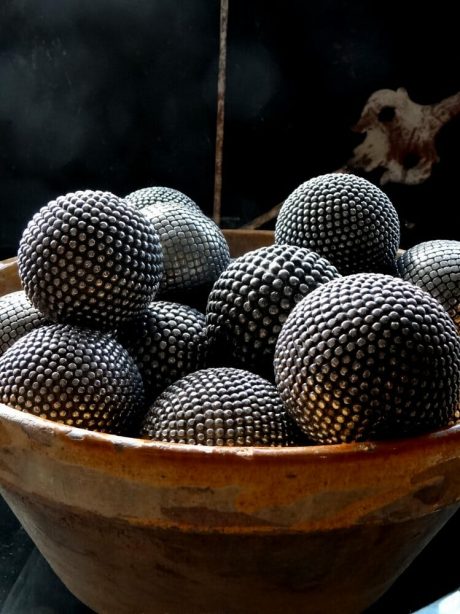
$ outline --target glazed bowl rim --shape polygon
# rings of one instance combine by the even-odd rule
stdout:
[[[317,458],[334,460],[345,456],[349,460],[355,457],[387,457],[396,453],[428,452],[444,445],[458,444],[460,453],[460,424],[404,438],[332,444],[323,444],[298,446],[210,446],[158,441],[99,432],[60,423],[7,406],[0,402],[0,427],[5,422],[12,424],[30,435],[45,433],[61,440],[67,440],[84,446],[88,452],[91,447],[100,450],[101,448],[136,451],[154,455],[158,453],[180,458],[200,459],[211,456],[222,458],[230,457],[239,458],[262,458],[275,463],[280,462],[284,459],[291,461],[310,461]]]

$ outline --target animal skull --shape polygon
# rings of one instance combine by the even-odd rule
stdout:
[[[435,137],[443,125],[460,112],[460,92],[433,105],[420,105],[412,101],[403,87],[395,91],[388,89],[378,90],[371,95],[365,105],[359,120],[353,128],[354,132],[367,133],[364,141],[354,149],[352,158],[347,162],[346,169],[359,169],[369,172],[378,168],[385,169],[379,183],[384,184],[390,182],[408,184],[418,184],[423,182],[431,175],[432,165],[439,160],[435,147]]]

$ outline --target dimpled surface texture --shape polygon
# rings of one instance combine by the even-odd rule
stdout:
[[[383,191],[365,179],[349,174],[330,173],[313,178],[300,185],[285,201],[278,216],[275,231],[275,243],[286,243],[305,247],[317,252],[328,259],[344,275],[361,272],[375,272],[396,274],[395,260],[400,238],[400,229],[398,215],[393,205]]]
[[[68,425],[103,432],[122,434],[129,429],[137,411],[142,410],[144,406],[142,381],[138,370],[128,352],[109,334],[62,324],[53,324],[32,331],[21,338],[0,358],[0,401],[14,408]]]
[[[154,228],[140,212],[109,192],[86,190],[61,196],[44,207],[32,218],[23,234],[18,251],[19,274],[26,294],[35,307],[54,321],[104,328],[109,328],[119,322],[137,316],[153,299],[158,289],[162,272],[162,258],[160,242]]]
[[[397,260],[398,269],[402,278],[415,284],[428,292],[442,304],[454,321],[460,332],[460,241],[446,240],[433,240],[416,245],[405,251]]]
[[[171,188],[159,186],[154,186],[137,190],[127,195],[125,200],[139,209],[149,206],[158,206],[167,205],[175,207],[186,207],[191,208],[197,212],[201,212],[197,204],[190,198],[181,192]]]
[[[269,446],[292,445],[300,434],[285,411],[278,393],[273,385],[256,374],[233,368],[212,368],[195,372],[183,378],[166,389],[148,411],[141,430],[142,436],[160,441],[217,446]]]
[[[128,350],[135,360],[143,379],[145,392],[146,403],[150,404],[164,389],[178,379],[194,371],[204,368],[205,364],[206,331],[204,314],[188,306],[162,301],[158,301],[151,304],[145,312],[134,321],[120,328],[117,336],[124,347]]]
[[[172,292],[195,289],[213,283],[227,266],[230,260],[229,249],[223,233],[213,221],[202,214],[190,209],[170,207],[163,207],[159,209],[154,206],[149,206],[142,211],[152,223],[160,238],[164,260],[164,274],[157,298],[164,297]]]
[[[206,314],[208,336],[211,360],[216,364],[224,358],[232,361],[233,366],[241,366],[273,380],[273,355],[278,335],[289,314],[296,304],[319,285],[327,282],[339,276],[337,270],[325,259],[308,249],[284,245],[273,245],[252,251],[233,261],[215,283],[209,296]]]
[[[0,297],[0,355],[4,353],[17,340],[31,330],[50,323],[50,321],[31,305],[23,290],[19,290]]]
[[[400,279],[378,274],[357,274],[334,280],[311,293],[293,310],[279,336],[275,354],[275,368],[277,385],[286,408],[309,437],[319,443],[334,443],[407,435],[444,426],[453,418],[460,388],[460,338],[451,319],[437,301],[421,289]]]

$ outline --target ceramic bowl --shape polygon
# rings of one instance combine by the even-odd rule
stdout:
[[[64,426],[0,405],[0,491],[54,571],[79,599],[99,613],[212,614],[281,613],[292,612],[357,614],[379,598],[460,506],[460,426],[398,441],[289,448],[215,448],[151,442],[89,432]],[[234,231],[226,233],[234,254],[272,242],[272,233]],[[0,265],[0,293],[19,288],[15,260]]]

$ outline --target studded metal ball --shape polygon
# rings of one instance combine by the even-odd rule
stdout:
[[[210,356],[213,365],[222,364],[223,359],[233,366],[240,366],[263,375],[269,379],[273,379],[273,357],[275,346],[280,330],[294,306],[316,287],[339,276],[337,270],[325,259],[308,249],[284,245],[274,245],[254,250],[233,261],[215,283],[209,296],[206,314]]]
[[[396,274],[395,260],[400,238],[400,228],[397,212],[385,193],[368,181],[360,177],[348,174],[330,173],[313,178],[300,185],[285,201],[278,216],[275,232],[276,243],[302,246],[317,252],[328,259],[344,275],[361,272],[375,272]]]
[[[0,401],[14,408],[64,424],[96,431],[123,434],[128,431],[137,417],[137,412],[142,412],[144,407],[142,379],[137,368],[128,352],[109,334],[62,324],[54,324],[36,329],[22,337],[0,357]]]
[[[117,336],[119,340],[134,358],[143,379],[145,392],[146,403],[150,404],[170,384],[190,373],[205,367],[206,336],[205,315],[188,306],[162,301],[156,301],[140,316],[134,321],[120,327]]]
[[[377,274],[358,274],[336,279],[318,288],[299,303],[290,315],[280,334],[275,353],[275,369],[277,385],[287,410],[311,439],[319,443],[335,443],[386,437],[397,437],[446,426],[453,417],[460,392],[460,338],[452,321],[438,302],[428,294],[410,283],[390,276]]]
[[[35,215],[29,223],[21,239],[18,254],[19,273],[26,293],[33,305],[53,321],[108,328],[137,315],[153,300],[158,289],[162,272],[162,255],[159,239],[152,225],[137,209],[110,193],[88,190],[68,194],[50,202]]]
[[[167,300],[171,293],[186,290],[196,290],[205,286],[210,287],[228,265],[230,258],[228,245],[222,232],[214,222],[202,214],[190,209],[178,209],[174,207],[161,207],[149,206],[142,211],[152,223],[160,238],[164,260],[164,273],[157,298]]]
[[[50,321],[31,305],[23,290],[19,290],[0,297],[0,356],[21,337],[32,330],[46,324],[50,324]]]
[[[185,207],[190,208],[200,213],[201,211],[197,204],[190,198],[183,193],[177,190],[171,188],[158,186],[139,189],[129,194],[124,199],[139,209],[149,206],[159,206],[166,205],[180,208]]]
[[[163,392],[147,413],[141,431],[142,436],[160,441],[215,446],[271,446],[294,445],[300,437],[298,430],[286,413],[276,389],[272,384],[255,374],[243,370],[228,368],[212,368],[195,372],[174,383]]]
[[[404,252],[397,260],[398,269],[402,278],[415,284],[428,292],[442,304],[454,321],[460,333],[460,241],[448,240],[432,240],[414,246]]]

